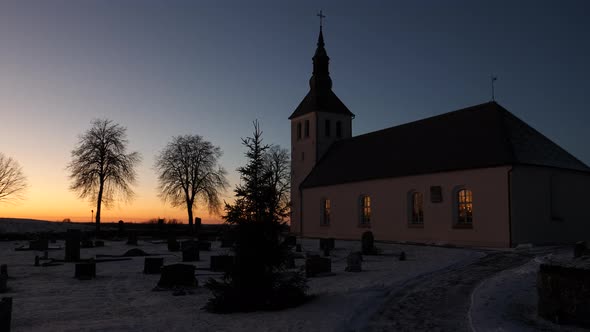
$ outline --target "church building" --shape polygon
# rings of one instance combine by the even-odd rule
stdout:
[[[308,237],[331,237],[339,239],[360,239],[362,233],[371,229],[376,240],[465,246],[510,247],[525,243],[542,244],[568,243],[590,239],[590,209],[585,205],[590,203],[590,168],[572,155],[494,101],[473,106],[413,122],[357,136],[352,136],[352,123],[355,116],[333,92],[328,60],[321,27],[313,62],[313,73],[309,82],[310,90],[289,118],[291,122],[291,160],[292,166],[291,197],[292,203],[291,232]],[[363,110],[355,110],[360,117]]]

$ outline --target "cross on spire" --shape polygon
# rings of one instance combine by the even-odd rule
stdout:
[[[323,19],[327,16],[323,15],[322,10],[320,10],[318,14],[315,16],[318,16],[320,19],[320,28],[322,28],[323,24]]]

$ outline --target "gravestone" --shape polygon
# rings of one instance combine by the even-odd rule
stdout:
[[[328,249],[329,250],[333,250],[335,247],[335,239],[333,238],[320,238],[320,250],[324,250]]]
[[[403,251],[402,251],[399,256],[399,260],[401,261],[405,261],[406,259],[406,253]]]
[[[0,293],[2,293],[6,292],[8,288],[7,285],[8,275],[6,274],[0,274]]]
[[[5,297],[0,300],[0,332],[9,332],[11,328],[11,324],[12,302],[12,297]]]
[[[226,255],[219,255],[217,256],[211,256],[210,259],[210,269],[211,271],[220,272],[229,272],[233,268],[235,260],[234,256]]]
[[[80,240],[81,234],[80,230],[68,229],[66,233],[65,254],[65,261],[78,261],[80,258]]]
[[[144,262],[144,271],[142,271],[146,274],[160,274],[161,270],[162,265],[163,267],[164,258],[145,257]]]
[[[574,244],[574,258],[578,258],[584,256],[590,255],[590,249],[587,248],[587,243],[584,241],[580,241]]]
[[[105,242],[101,240],[98,240],[94,241],[94,246],[97,247],[103,247],[105,246]]]
[[[172,265],[167,265],[162,267],[161,272],[161,277],[158,283],[158,287],[163,287],[168,288],[180,286],[196,287],[198,284],[197,280],[195,276],[195,266],[191,265],[183,264],[174,264]]]
[[[195,241],[191,239],[192,240],[186,240],[181,242],[181,250],[183,251],[188,248],[191,247],[196,247],[196,243]]]
[[[197,247],[198,246],[189,246],[182,250],[182,261],[185,262],[189,262],[198,261],[199,259],[199,251]]]
[[[331,260],[328,258],[317,256],[311,256],[306,259],[305,263],[306,277],[313,277],[323,273],[331,273]]]
[[[325,246],[323,249],[324,255],[325,256],[327,257],[330,256],[330,251],[329,247]]]
[[[92,279],[96,277],[96,264],[92,259],[90,262],[76,263],[75,266],[75,278],[79,279],[80,280],[87,280]]]
[[[1,265],[0,266],[0,275],[4,275],[8,276],[8,269],[7,264],[3,264]]]
[[[37,239],[39,240],[29,241],[29,249],[41,251],[46,250],[48,250],[49,243],[48,239]]]
[[[296,250],[294,251],[298,252],[302,252],[302,248],[301,244],[296,244]]]
[[[223,238],[222,237],[220,247],[223,248],[229,248],[234,246],[235,241],[233,239]]]
[[[197,217],[195,217],[195,223],[194,221],[195,227],[195,228],[197,231],[197,233],[200,229],[202,224],[202,222],[201,218]]]
[[[292,247],[296,246],[296,236],[292,235],[289,235],[285,237],[284,242],[285,245]]]
[[[134,231],[129,231],[128,233],[128,237],[127,244],[130,245],[138,245],[137,233]]]
[[[362,270],[362,256],[361,252],[351,252],[347,257],[347,266],[344,271],[351,272],[361,272]]]
[[[207,241],[198,241],[197,244],[198,249],[201,251],[210,251],[212,243]]]
[[[168,250],[172,252],[175,252],[180,250],[180,245],[179,243],[174,236],[169,236],[168,239],[167,243],[168,247]]]
[[[40,258],[39,256],[35,256],[34,265],[38,267],[39,265],[40,267]]]
[[[49,259],[48,252],[49,251],[44,251],[43,256],[43,260],[47,260]]]
[[[295,261],[295,257],[292,255],[288,255],[285,260],[285,266],[287,269],[291,269],[296,268]]]
[[[375,253],[374,241],[374,237],[372,232],[371,231],[367,231],[362,234],[361,242],[362,240],[362,254],[365,255],[371,255]]]
[[[125,224],[123,220],[119,220],[118,223],[118,235],[121,236],[125,233]]]

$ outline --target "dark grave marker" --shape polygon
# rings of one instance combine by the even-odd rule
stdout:
[[[185,240],[187,241],[183,241],[179,244],[181,244],[181,250],[183,251],[188,248],[192,247],[196,247],[195,241],[193,240]]]
[[[333,238],[320,238],[320,250],[325,250],[326,248],[329,250],[333,250],[335,247],[335,239]]]
[[[319,274],[326,273],[331,273],[331,260],[328,258],[317,256],[312,256],[307,258],[305,262],[306,274],[307,277],[313,277]]]
[[[128,233],[128,237],[127,244],[130,245],[138,245],[137,233],[134,231],[129,231]]]
[[[578,258],[583,256],[590,255],[590,251],[587,247],[587,243],[584,241],[580,241],[574,244],[574,258]]]
[[[162,265],[163,267],[164,258],[145,257],[144,262],[144,271],[142,271],[146,274],[160,274],[161,270]]]
[[[324,256],[328,257],[326,256],[330,256],[330,251],[329,247],[326,246],[323,248]]]
[[[180,250],[180,245],[179,243],[174,236],[170,236],[169,235],[167,244],[168,246],[168,250],[172,252],[175,252]]]
[[[118,235],[120,236],[124,234],[125,232],[125,224],[123,220],[119,220],[118,223]]]
[[[296,236],[292,235],[289,235],[285,237],[284,242],[285,245],[293,247],[296,246]]]
[[[48,252],[49,251],[44,251],[43,258],[43,260],[47,260],[49,259]]]
[[[198,241],[197,244],[198,249],[201,251],[210,251],[211,249],[212,243],[207,241]]]
[[[362,270],[362,256],[361,252],[351,252],[347,257],[347,266],[345,270],[345,271],[350,272],[361,272]]]
[[[101,240],[98,240],[94,241],[94,246],[97,247],[103,247],[105,246],[105,242]]]
[[[175,264],[171,265],[167,265],[162,267],[161,272],[161,277],[158,283],[158,287],[170,288],[179,286],[196,287],[198,284],[197,280],[195,276],[195,266],[191,265],[183,264]]]
[[[2,293],[6,292],[8,288],[7,285],[8,275],[6,274],[0,274],[0,293]]]
[[[189,246],[182,250],[182,261],[185,262],[189,262],[198,261],[199,259],[199,251],[197,247],[195,246]]]
[[[285,262],[285,266],[287,269],[291,269],[296,268],[295,261],[295,257],[292,255],[288,255]]]
[[[76,263],[75,266],[75,278],[79,279],[80,280],[88,280],[92,279],[96,277],[96,264],[92,259],[90,262]]]
[[[34,262],[35,266],[40,266],[40,257],[36,255],[35,258]]]
[[[402,251],[399,256],[399,260],[401,261],[405,261],[406,259],[406,253],[403,251]]]
[[[232,239],[225,239],[225,238],[221,240],[221,248],[229,248],[234,246],[235,241]]]
[[[81,234],[80,230],[68,229],[66,233],[65,258],[66,261],[78,261],[80,258],[80,240]]]
[[[3,264],[1,265],[0,266],[0,275],[4,275],[8,276],[8,269],[7,264]]]
[[[374,237],[372,232],[371,231],[367,231],[362,234],[361,243],[362,241],[362,254],[365,255],[371,255],[375,253],[374,241]]]
[[[0,300],[0,332],[9,332],[11,328],[11,324],[12,302],[12,297],[5,297]]]
[[[231,271],[234,265],[234,256],[226,255],[220,255],[216,256],[211,256],[210,259],[210,270],[216,272],[226,272]]]
[[[37,239],[39,240],[29,241],[29,249],[41,251],[48,250],[49,244],[49,243],[48,239]]]
[[[296,244],[296,252],[302,252],[302,248],[301,244]]]

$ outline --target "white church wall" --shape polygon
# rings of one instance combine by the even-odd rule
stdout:
[[[332,237],[344,239],[359,239],[364,231],[371,230],[377,240],[383,240],[476,246],[509,247],[509,227],[508,180],[507,175],[510,167],[497,167],[491,168],[466,170],[359,182],[322,187],[303,189],[303,235],[311,237]],[[456,200],[453,195],[460,186],[469,189],[473,194],[473,228],[456,228],[454,222],[456,214]],[[422,192],[424,196],[424,223],[422,228],[409,225],[408,193],[413,190]],[[359,226],[360,216],[360,205],[359,200],[362,195],[370,195],[372,218],[370,227]],[[331,203],[331,215],[330,226],[321,226],[320,221],[322,201],[327,198]],[[439,203],[431,203],[430,186],[441,186],[443,200]]]

